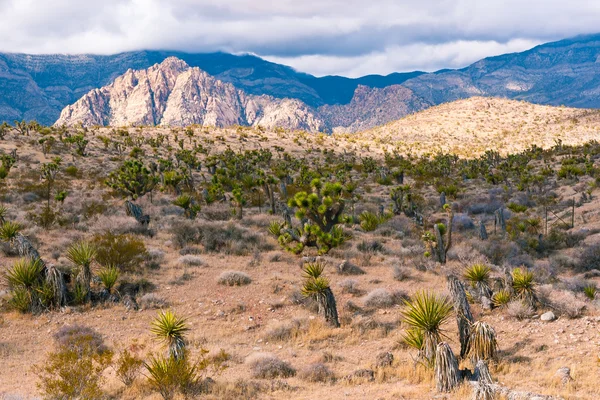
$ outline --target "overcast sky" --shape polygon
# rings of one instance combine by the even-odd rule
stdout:
[[[0,51],[32,53],[95,53],[106,54],[139,49],[166,49],[200,52],[221,50],[234,53],[247,52],[317,75],[335,74],[355,77],[367,74],[463,67],[483,57],[524,50],[541,43],[581,34],[599,32],[600,2],[587,0],[424,0],[411,1],[391,0],[162,0],[0,0]]]

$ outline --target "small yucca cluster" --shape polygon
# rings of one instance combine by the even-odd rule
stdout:
[[[340,327],[339,323],[336,302],[330,287],[329,281],[326,277],[322,276],[325,266],[323,263],[318,262],[314,263],[309,263],[304,266],[304,283],[301,291],[304,296],[311,298],[316,301],[319,307],[319,312],[324,315],[326,322],[333,327]]]

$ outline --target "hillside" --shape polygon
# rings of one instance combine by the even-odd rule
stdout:
[[[580,144],[588,141],[600,139],[600,110],[545,106],[520,101],[494,98],[473,97],[436,106],[379,127],[356,134],[356,141],[363,144],[381,143],[393,148],[398,148],[401,153],[452,152],[467,157],[479,156],[489,149],[493,149],[505,154],[521,151],[534,144],[543,148],[549,148],[559,141],[565,144]]]

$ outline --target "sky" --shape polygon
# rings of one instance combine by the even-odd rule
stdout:
[[[353,77],[371,74],[385,74],[415,70],[432,71],[444,68],[460,68],[487,56],[522,51],[541,43],[598,31],[597,22],[600,18],[600,2],[585,0],[422,0],[415,1],[389,0],[158,0],[0,0],[0,51],[26,53],[83,53],[110,54],[126,51],[146,49],[178,50],[192,52],[224,51],[234,53],[250,53],[319,76],[332,74]]]

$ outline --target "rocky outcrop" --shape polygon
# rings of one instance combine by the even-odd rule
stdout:
[[[181,60],[172,57],[147,69],[138,71],[130,70],[105,87],[92,90],[74,104],[65,108],[55,125],[111,125],[115,126],[134,125],[150,125],[183,126],[194,124],[221,127],[236,125],[262,126],[270,129],[277,127],[315,131],[326,129],[324,123],[309,106],[296,99],[277,99],[267,95],[260,96],[248,95],[231,84],[220,81],[196,67],[191,67]]]

